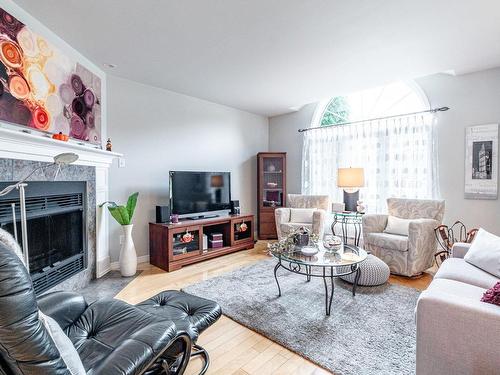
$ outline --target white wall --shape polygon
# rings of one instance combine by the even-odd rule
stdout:
[[[270,150],[278,152],[287,152],[287,193],[301,193],[301,171],[302,149],[302,134],[297,131],[301,128],[309,128],[316,108],[316,103],[304,105],[299,111],[283,115],[272,117],[269,120],[269,146]]]
[[[432,107],[449,106],[450,110],[439,115],[438,132],[439,167],[441,197],[446,200],[445,224],[451,224],[456,220],[461,220],[469,227],[482,227],[500,235],[500,200],[464,200],[464,162],[465,127],[479,124],[500,123],[500,68],[459,76],[439,74],[418,79],[417,82],[426,94]],[[316,105],[309,104],[297,112],[270,118],[269,142],[271,151],[284,151],[288,152],[287,167],[288,193],[299,193],[301,188],[301,169],[302,137],[296,130],[310,126]]]
[[[422,78],[417,81],[428,97],[432,107],[449,106],[450,110],[440,115],[440,121],[438,125],[440,187],[442,196],[446,201],[446,220],[448,224],[456,220],[461,220],[469,227],[482,227],[500,235],[500,200],[476,200],[464,199],[465,132],[466,126],[494,123],[500,123],[500,68],[453,77],[445,74],[440,74]]]
[[[168,170],[201,170],[230,171],[232,176],[232,199],[239,199],[243,212],[256,213],[256,154],[260,151],[268,151],[268,122],[267,118],[180,94],[144,85],[108,75],[108,132],[113,144],[113,150],[125,154],[125,168],[111,168],[109,199],[124,203],[129,194],[135,191],[140,192],[137,210],[133,220],[135,225],[133,233],[138,256],[143,256],[149,254],[148,222],[155,220],[155,205],[168,203]],[[120,227],[112,221],[110,233],[111,262],[118,260]]]

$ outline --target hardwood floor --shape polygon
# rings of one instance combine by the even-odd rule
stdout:
[[[208,350],[211,358],[211,363],[208,374],[263,375],[268,374],[285,375],[298,374],[302,375],[311,374],[328,374],[331,373],[259,334],[223,316],[220,320],[201,335],[198,343]],[[190,284],[216,276],[253,263],[268,258],[265,241],[258,241],[254,249],[239,252],[185,267],[180,270],[168,273],[147,263],[139,266],[144,271],[115,297],[134,304],[144,300],[166,289],[179,289]],[[390,282],[422,290],[426,288],[432,279],[431,273],[425,273],[421,278],[413,279],[391,276]],[[202,365],[200,359],[193,359],[189,365],[186,374],[197,374]]]

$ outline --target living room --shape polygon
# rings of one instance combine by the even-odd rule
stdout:
[[[498,198],[498,144],[500,113],[500,5],[491,0],[473,2],[444,0],[419,2],[377,1],[209,1],[129,2],[2,0],[0,23],[0,305],[0,369],[7,374],[497,374],[500,321],[500,204]]]

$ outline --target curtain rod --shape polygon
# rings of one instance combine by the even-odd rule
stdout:
[[[350,122],[341,123],[337,124],[332,124],[316,127],[307,128],[303,129],[299,129],[298,132],[300,133],[312,130],[321,129],[330,127],[335,126],[349,125],[358,123],[375,121],[392,118],[408,116],[415,115],[423,113],[434,113],[442,111],[447,111],[451,108],[447,107],[438,107],[440,108],[435,108],[427,110],[416,112],[388,116],[369,119]]]

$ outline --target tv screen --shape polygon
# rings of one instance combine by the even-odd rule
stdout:
[[[171,213],[181,215],[202,214],[207,212],[229,210],[231,197],[230,190],[230,172],[201,172],[179,171],[170,171],[170,195]]]

